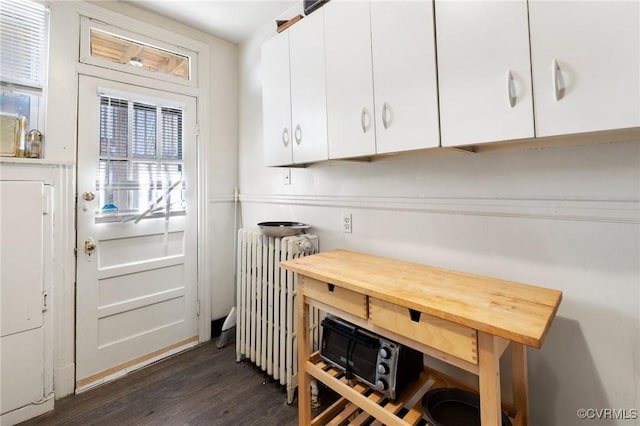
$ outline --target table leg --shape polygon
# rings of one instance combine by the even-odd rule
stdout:
[[[528,387],[528,377],[527,356],[526,347],[523,345],[518,343],[512,342],[512,368],[513,398],[514,406],[522,420],[519,426],[529,426]]]
[[[310,377],[306,371],[306,364],[310,356],[310,346],[309,337],[310,333],[309,324],[309,306],[306,302],[305,297],[303,293],[304,281],[303,277],[299,277],[297,292],[298,315],[297,318],[297,340],[298,362],[298,409],[299,425],[309,425],[311,421],[310,381]]]
[[[479,388],[480,400],[481,422],[482,426],[501,426],[501,401],[499,353],[492,335],[482,332],[478,332],[479,377]]]

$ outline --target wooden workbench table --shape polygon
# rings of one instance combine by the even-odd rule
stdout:
[[[299,424],[312,424],[309,395],[310,374],[329,385],[349,401],[385,424],[408,424],[401,419],[322,373],[310,358],[308,308],[312,305],[455,366],[478,375],[481,406],[481,419],[483,426],[499,426],[501,417],[500,358],[507,347],[511,344],[512,362],[513,400],[516,424],[528,426],[527,363],[525,346],[540,348],[558,309],[562,295],[560,291],[481,276],[342,250],[335,250],[283,262],[281,266],[298,274],[298,348]]]

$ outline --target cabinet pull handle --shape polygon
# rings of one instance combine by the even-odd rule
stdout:
[[[392,119],[391,109],[387,102],[384,102],[382,110],[382,122],[385,129],[387,129],[390,127]]]
[[[516,104],[517,100],[517,98],[516,89],[512,71],[510,70],[508,73],[507,89],[508,93],[509,103],[512,109]]]
[[[300,145],[302,140],[302,134],[300,125],[298,124],[295,129],[294,136],[297,145]]]
[[[560,100],[564,97],[565,91],[565,84],[563,76],[562,71],[556,59],[553,62],[553,81],[556,101]]]
[[[285,127],[283,130],[282,135],[282,141],[285,148],[288,147],[290,141],[289,138],[289,133],[288,128]]]
[[[366,107],[362,109],[361,116],[361,125],[363,133],[366,133],[369,127],[370,126],[366,123],[369,121],[370,122],[369,118],[369,114],[366,108]]]

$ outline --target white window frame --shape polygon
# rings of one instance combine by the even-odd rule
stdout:
[[[37,82],[14,77],[4,80],[0,76],[0,90],[10,92],[19,95],[25,95],[30,97],[29,126],[27,130],[32,129],[37,129],[45,133],[46,117],[47,91],[48,70],[49,66],[50,10],[48,6],[44,3],[43,8],[44,14],[43,59],[40,72],[40,80]],[[37,105],[34,105],[34,100],[38,100]],[[36,1],[33,3],[40,3]]]
[[[192,50],[155,39],[89,18],[85,16],[81,16],[80,45],[80,55],[79,62],[127,73],[169,82],[191,87],[198,87],[198,53]],[[126,39],[133,40],[145,45],[177,54],[189,58],[189,78],[185,79],[177,76],[151,71],[125,64],[113,62],[106,59],[95,57],[91,55],[91,30],[93,29]]]

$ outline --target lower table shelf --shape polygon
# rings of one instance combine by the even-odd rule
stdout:
[[[312,420],[312,425],[341,425],[346,424],[355,426],[364,424],[371,425],[405,425],[421,426],[430,424],[424,419],[421,402],[424,395],[430,389],[445,387],[453,387],[475,391],[461,382],[431,368],[425,367],[418,380],[408,387],[396,400],[392,401],[380,393],[360,383],[353,385],[349,384],[342,371],[325,363],[318,354],[314,352],[305,366],[306,372],[342,396],[331,406]],[[502,403],[503,410],[507,412],[515,426],[521,423],[518,415],[512,406]]]

